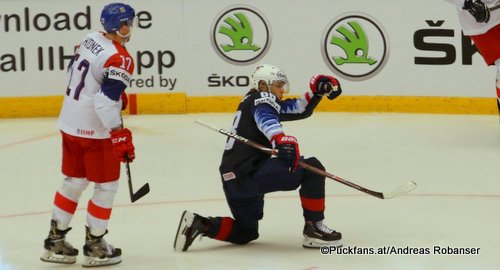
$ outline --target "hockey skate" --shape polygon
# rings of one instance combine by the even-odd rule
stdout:
[[[174,251],[181,252],[187,251],[187,250],[194,240],[198,235],[203,234],[208,231],[208,219],[201,216],[197,214],[193,214],[186,210],[183,212],[178,228],[174,244]]]
[[[83,246],[84,256],[84,261],[82,264],[83,267],[94,267],[119,264],[122,261],[121,256],[121,249],[113,247],[113,246],[108,244],[103,238],[106,233],[100,236],[95,236],[91,234],[89,229],[86,225],[86,230],[85,245]]]
[[[303,232],[304,238],[303,243],[303,247],[308,248],[319,248],[322,246],[334,246],[338,247],[342,246],[341,241],[342,237],[341,233],[337,232],[334,230],[329,228],[321,221],[316,222],[314,223],[309,221],[305,223]]]
[[[47,262],[66,264],[72,264],[76,262],[76,257],[78,254],[78,250],[73,248],[71,244],[65,241],[65,235],[72,229],[70,228],[63,230],[57,230],[57,223],[55,220],[51,220],[51,224],[49,233],[47,239],[44,240],[44,244],[45,252],[40,258],[42,261]]]

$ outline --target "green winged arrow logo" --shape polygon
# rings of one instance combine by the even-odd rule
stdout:
[[[261,47],[253,43],[253,30],[251,25],[249,21],[243,13],[234,13],[235,17],[239,20],[239,22],[231,17],[227,17],[224,21],[229,27],[221,25],[218,32],[227,36],[232,40],[233,45],[225,44],[220,45],[225,53],[234,50],[250,50],[255,51],[260,50]]]
[[[379,61],[373,59],[368,56],[369,43],[366,35],[360,24],[355,21],[349,21],[348,24],[354,31],[349,30],[346,26],[342,25],[335,30],[344,37],[332,36],[330,43],[334,45],[338,46],[346,53],[346,58],[334,56],[333,59],[337,65],[341,65],[347,63],[357,63],[373,65]]]

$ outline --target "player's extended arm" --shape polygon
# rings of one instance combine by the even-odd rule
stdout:
[[[281,109],[280,116],[280,121],[291,121],[304,119],[312,115],[313,112],[321,100],[323,96],[327,96],[328,99],[332,100],[338,97],[342,92],[341,86],[337,79],[331,76],[323,75],[314,75],[310,81],[310,91],[306,92],[300,99],[288,99],[284,101]]]

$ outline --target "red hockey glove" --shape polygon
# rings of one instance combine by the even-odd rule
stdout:
[[[122,106],[121,110],[125,110],[127,108],[128,104],[128,97],[126,93],[125,92],[124,90],[121,95],[122,105]]]
[[[132,142],[132,134],[129,129],[125,128],[109,132],[111,135],[111,140],[115,156],[122,162],[132,162],[135,157],[135,151],[134,153],[135,148]]]
[[[328,99],[332,100],[339,96],[342,92],[342,90],[339,81],[335,78],[331,76],[323,75],[316,75],[311,78],[310,83],[310,88],[314,95],[318,96],[322,96],[327,95]]]
[[[278,151],[278,156],[277,154],[278,159],[282,160],[283,164],[289,168],[293,172],[297,169],[300,158],[299,146],[296,138],[292,136],[287,136],[282,133],[274,136],[271,140],[275,142],[276,148]]]

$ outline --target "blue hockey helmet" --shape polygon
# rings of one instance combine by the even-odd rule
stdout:
[[[135,17],[135,10],[130,6],[126,4],[120,3],[112,3],[105,6],[102,11],[100,20],[102,25],[106,32],[113,32],[118,31],[122,24],[122,23],[126,23],[131,27]]]

